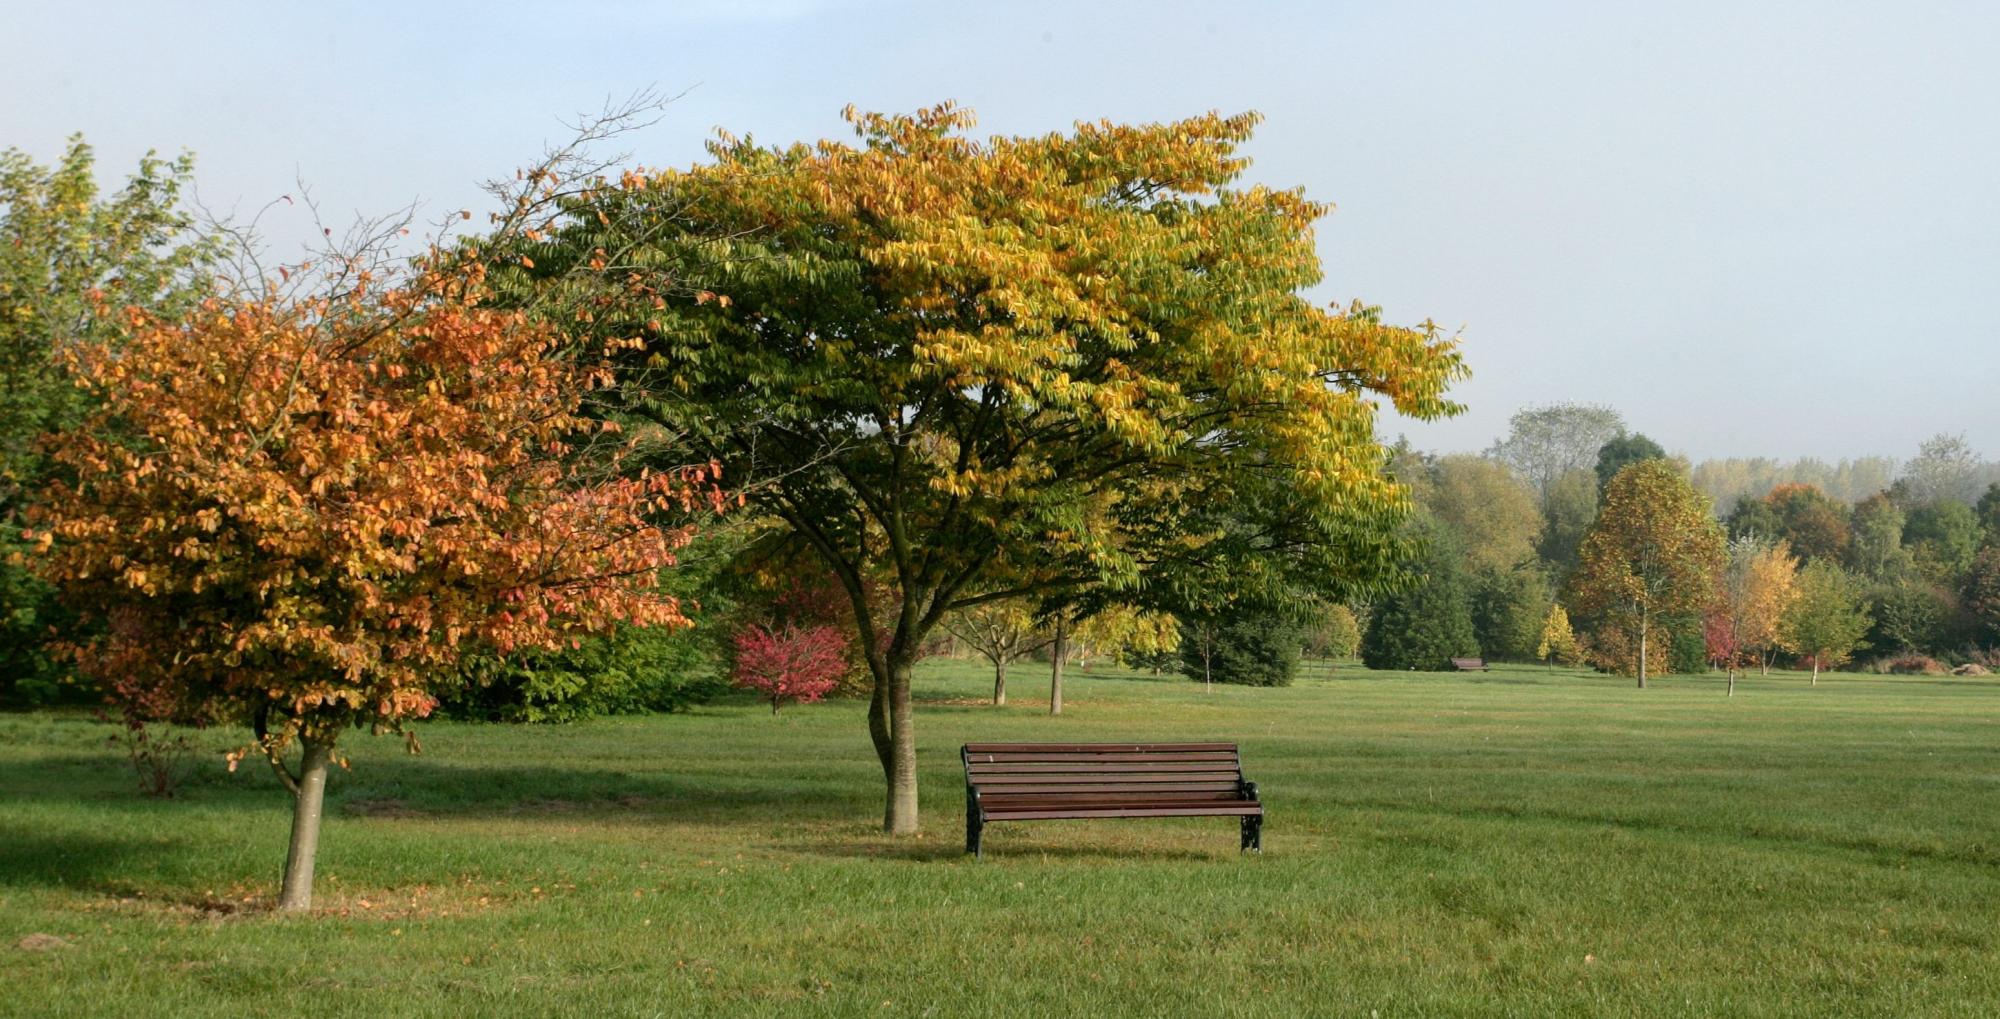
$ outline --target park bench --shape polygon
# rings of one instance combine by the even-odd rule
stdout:
[[[1125,743],[1117,744],[973,743],[962,746],[967,792],[966,851],[979,856],[984,825],[992,822],[1100,818],[1206,816],[1232,816],[1240,819],[1241,849],[1261,852],[1262,806],[1255,783],[1244,780],[1237,745],[1230,743]]]
[[[1456,671],[1491,671],[1488,665],[1482,658],[1472,657],[1470,658],[1452,658],[1451,662]]]

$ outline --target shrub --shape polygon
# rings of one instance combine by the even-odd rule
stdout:
[[[811,703],[833,690],[848,669],[846,636],[830,625],[802,626],[787,624],[779,630],[753,624],[738,632],[733,639],[736,655],[733,680],[737,686],[757,692],[761,698],[771,704],[774,715],[785,702]]]
[[[1480,651],[1471,616],[1468,591],[1456,547],[1434,528],[1427,538],[1424,556],[1411,586],[1383,600],[1373,612],[1359,651],[1364,662],[1371,669],[1448,671],[1451,657],[1479,655]]]
[[[1899,675],[1914,675],[1937,676],[1947,675],[1948,671],[1945,666],[1929,656],[1921,654],[1907,654],[1891,659],[1888,664],[1889,673]]]

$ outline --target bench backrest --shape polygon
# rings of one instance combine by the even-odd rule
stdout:
[[[1452,665],[1459,670],[1477,670],[1486,668],[1486,663],[1480,658],[1451,658]]]
[[[1137,805],[1156,800],[1235,800],[1241,797],[1242,772],[1236,743],[1053,744],[974,743],[961,748],[968,786],[978,789],[982,798],[999,797],[1018,804],[1022,798],[1073,800],[1081,796]]]

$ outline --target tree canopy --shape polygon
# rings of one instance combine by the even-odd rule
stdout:
[[[886,828],[901,833],[917,828],[915,744],[908,675],[926,637],[948,613],[987,600],[1117,595],[1165,608],[1227,561],[1298,574],[1320,589],[1364,589],[1397,562],[1394,527],[1407,504],[1372,433],[1378,399],[1418,419],[1454,413],[1445,388],[1465,373],[1454,340],[1432,326],[1394,327],[1366,308],[1319,308],[1299,293],[1322,279],[1312,226],[1327,209],[1294,190],[1235,187],[1256,115],[1198,117],[1170,124],[1081,123],[1071,133],[973,140],[970,113],[947,104],[906,116],[847,111],[858,142],[771,147],[724,135],[710,146],[711,161],[687,169],[633,173],[574,197],[567,220],[542,241],[496,255],[521,300],[613,336],[643,339],[621,378],[627,415],[664,426],[826,562],[850,596],[873,681],[869,726],[887,781]],[[869,574],[880,572],[896,595],[885,612],[863,597]],[[576,264],[599,266],[607,287],[568,287]]]

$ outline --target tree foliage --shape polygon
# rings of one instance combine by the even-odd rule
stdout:
[[[1480,650],[1472,623],[1468,585],[1462,566],[1462,554],[1448,535],[1434,524],[1418,526],[1426,550],[1408,585],[1378,601],[1359,649],[1363,661],[1370,669],[1423,670],[1449,670],[1451,657],[1478,656]]]
[[[1187,636],[1180,644],[1182,673],[1197,681],[1254,686],[1288,686],[1293,682],[1303,643],[1300,627],[1287,613],[1268,606],[1260,608],[1238,604],[1227,616],[1211,622],[1212,631],[1195,624],[1181,628]]]
[[[1558,480],[1575,471],[1591,469],[1603,445],[1625,433],[1625,424],[1620,413],[1608,407],[1562,403],[1524,408],[1510,418],[1508,435],[1488,450],[1487,455],[1508,466],[1546,502]]]
[[[811,703],[833,691],[847,667],[845,654],[847,639],[838,629],[823,625],[803,627],[790,623],[776,629],[752,623],[732,637],[736,656],[731,676],[736,686],[756,692],[777,714],[784,703]]]
[[[26,510],[44,492],[51,473],[39,436],[76,426],[91,409],[88,391],[72,384],[63,361],[80,344],[114,339],[118,330],[94,309],[101,300],[174,315],[201,297],[206,286],[203,270],[215,255],[215,246],[182,205],[182,196],[191,186],[192,157],[163,160],[149,151],[119,191],[103,194],[97,180],[95,154],[81,137],[73,137],[54,166],[39,165],[19,149],[0,151],[0,548],[0,697],[29,687],[34,697],[52,694],[53,670],[38,649],[52,628],[66,624],[45,585],[10,558],[19,550]]]
[[[575,197],[571,217],[511,275],[551,315],[586,318],[607,335],[645,338],[622,381],[630,412],[665,425],[825,561],[856,603],[856,636],[871,668],[870,730],[886,781],[885,827],[916,830],[916,743],[908,672],[931,632],[956,609],[1022,595],[1061,600],[1094,592],[1164,606],[1225,563],[1263,561],[1335,594],[1376,581],[1397,558],[1390,534],[1405,502],[1371,433],[1376,398],[1420,419],[1454,412],[1443,391],[1464,372],[1454,342],[1432,327],[1394,328],[1366,308],[1318,308],[1299,295],[1321,279],[1312,226],[1326,209],[1295,191],[1233,187],[1256,116],[1205,116],[1166,125],[1083,124],[1066,134],[973,140],[969,113],[948,105],[901,117],[848,111],[859,142],[769,147],[723,135],[702,166],[626,177]],[[557,284],[578,264],[602,265],[621,288],[577,291]],[[884,616],[862,596],[866,576],[879,570],[894,592]]]
[[[1697,617],[1712,593],[1715,576],[1725,559],[1723,535],[1706,502],[1669,461],[1653,458],[1631,464],[1611,479],[1600,515],[1583,542],[1579,571],[1571,578],[1568,603],[1606,630],[1593,641],[1601,649],[1619,649],[1619,662],[1629,661],[1643,688],[1657,649],[1651,646],[1655,621],[1671,617]]]
[[[585,396],[608,378],[588,360],[556,356],[561,336],[519,314],[483,308],[478,271],[426,271],[404,285],[375,287],[365,274],[340,277],[308,298],[211,299],[179,319],[122,309],[116,342],[76,347],[69,359],[98,409],[53,447],[62,475],[39,510],[40,571],[101,626],[70,651],[120,702],[173,718],[252,722],[262,751],[298,800],[282,905],[309,907],[320,798],[339,735],[354,725],[393,731],[432,712],[441,694],[467,681],[459,663],[470,650],[553,649],[620,625],[681,626],[680,605],[655,584],[688,532],[658,525],[658,514],[689,510],[714,478],[710,466],[624,477],[616,468],[632,447],[580,413]],[[282,754],[295,741],[304,749],[298,776],[289,772]]]
[[[1534,654],[1540,660],[1571,666],[1579,665],[1583,660],[1583,651],[1573,631],[1567,612],[1560,603],[1551,605],[1543,625]]]
[[[1642,434],[1635,433],[1628,435],[1621,434],[1606,442],[1598,451],[1594,467],[1600,493],[1605,492],[1615,477],[1626,467],[1650,460],[1665,460],[1667,454],[1659,444]]]
[[[1834,668],[1845,663],[1856,649],[1862,646],[1872,622],[1865,606],[1861,590],[1836,564],[1822,560],[1808,564],[1798,577],[1797,595],[1783,617],[1780,640],[1786,649],[1811,661],[1814,684],[1822,668]]]

